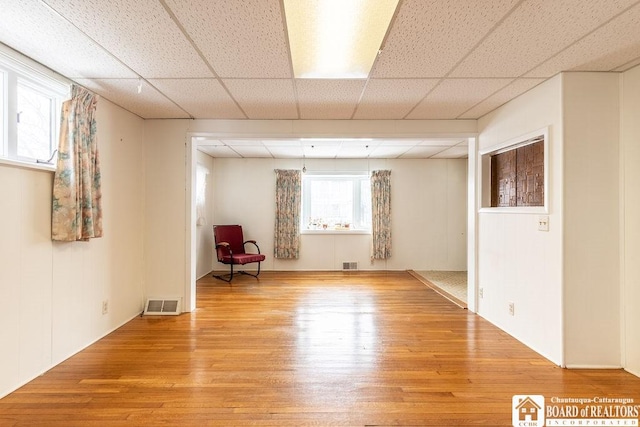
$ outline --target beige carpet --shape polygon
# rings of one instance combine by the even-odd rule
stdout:
[[[467,271],[414,271],[419,275],[451,295],[466,303],[467,301]]]

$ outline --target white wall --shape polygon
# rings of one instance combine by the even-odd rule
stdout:
[[[143,286],[143,181],[142,120],[104,100],[99,100],[97,113],[99,148],[101,156],[104,237],[87,242],[53,243],[50,239],[52,172],[0,165],[0,236],[0,300],[5,302],[0,313],[0,396],[5,395],[100,338],[138,314],[142,310]],[[102,302],[109,299],[109,314],[102,315]]]
[[[565,361],[566,367],[621,367],[620,315],[619,198],[619,136],[620,124],[619,75],[611,73],[564,73],[563,78],[564,157],[564,227],[563,256],[564,262],[563,279],[564,287]]]
[[[186,193],[185,140],[189,122],[185,120],[148,120],[144,122],[145,154],[145,168],[146,172],[145,191],[144,251],[145,255],[145,296],[159,298],[184,296],[187,270],[185,258],[186,232],[186,218],[185,207]]]
[[[478,123],[479,152],[549,125],[549,232],[540,232],[537,228],[538,214],[481,212],[478,219],[478,286],[483,290],[483,298],[479,298],[477,310],[479,314],[557,364],[562,364],[563,347],[562,340],[562,192],[563,137],[561,104],[562,88],[561,76],[556,76],[480,119]],[[508,302],[514,302],[515,316],[508,315]]]
[[[215,204],[214,215],[217,223],[242,223],[246,239],[255,239],[267,257],[261,268],[268,270],[341,270],[343,261],[358,261],[359,269],[420,270],[466,270],[466,176],[467,164],[464,160],[306,160],[307,171],[364,171],[378,169],[390,169],[392,184],[392,256],[389,260],[370,262],[371,235],[345,234],[317,235],[304,233],[301,237],[301,251],[299,260],[273,259],[275,211],[275,169],[301,169],[301,160],[247,159],[233,159],[217,158],[214,167]],[[216,269],[227,268],[219,264]]]
[[[623,74],[622,81],[621,103],[622,107],[621,144],[622,182],[621,195],[623,202],[622,266],[622,277],[623,331],[625,368],[636,375],[640,376],[640,311],[637,306],[640,300],[640,232],[640,166],[640,119],[640,66]]]
[[[565,73],[549,80],[479,120],[479,143],[482,150],[545,126],[550,126],[549,145],[549,232],[537,231],[537,214],[481,212],[479,216],[479,287],[483,289],[484,298],[479,300],[479,313],[503,329],[556,363],[570,367],[586,367],[613,368],[622,366],[620,323],[620,264],[619,139],[620,121],[619,78],[617,74],[597,73]],[[515,317],[508,314],[508,302],[515,302]]]
[[[213,270],[215,261],[213,230],[212,227],[214,219],[213,213],[214,203],[214,183],[213,179],[214,161],[212,157],[204,153],[198,151],[196,154],[196,160],[198,164],[206,168],[209,172],[206,178],[206,198],[205,219],[204,223],[196,226],[196,277],[200,278],[206,275]]]

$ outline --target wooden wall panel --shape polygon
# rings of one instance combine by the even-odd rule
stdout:
[[[492,180],[492,198],[491,207],[501,207],[516,206],[517,201],[516,196],[517,192],[516,187],[516,150],[512,150],[492,156],[491,160]]]
[[[544,206],[544,140],[534,143],[491,156],[491,207],[528,206]]]

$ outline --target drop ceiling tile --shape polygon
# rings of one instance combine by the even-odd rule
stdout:
[[[250,119],[297,119],[298,115],[294,90],[292,79],[224,79],[224,83]]]
[[[354,111],[365,84],[365,80],[343,80],[321,79],[297,79],[296,81],[301,119],[350,119]]]
[[[459,138],[448,138],[450,139],[442,138],[437,139],[432,138],[423,140],[417,145],[424,146],[435,146],[444,147],[453,146],[458,144],[463,141]]]
[[[436,159],[447,159],[468,158],[468,146],[454,146],[443,151],[437,154],[432,156],[431,158]]]
[[[267,146],[268,147],[301,147],[301,141],[297,139],[292,139],[286,140],[284,139],[280,140],[275,139],[271,140],[262,140],[263,145]]]
[[[226,145],[231,146],[263,146],[261,139],[222,139],[221,141]]]
[[[96,93],[102,97],[143,118],[189,118],[188,114],[173,103],[154,88],[143,81],[142,82],[142,91],[138,95],[137,90],[140,80],[136,79],[75,79],[77,83]]]
[[[640,4],[613,20],[528,73],[527,76],[534,77],[546,77],[564,70],[583,71],[606,71],[613,70],[637,59],[640,55],[640,9]]]
[[[510,83],[512,79],[445,79],[406,117],[410,119],[454,119],[459,117],[463,113],[492,94]]]
[[[382,144],[373,150],[369,156],[369,158],[398,158],[415,146],[413,145],[386,145]]]
[[[625,64],[618,67],[614,70],[612,71],[619,72],[623,72],[629,70],[634,67],[640,65],[640,57],[637,58]]]
[[[354,119],[402,119],[436,84],[440,80],[436,79],[373,79],[368,82],[361,101],[357,108]]]
[[[514,0],[497,0],[480,2],[465,0],[405,0],[402,5],[372,73],[373,78],[387,78],[410,77],[414,78],[435,77],[443,77],[463,58],[518,1]]]
[[[59,13],[107,50],[120,59],[136,72],[146,78],[179,77],[213,77],[211,72],[159,1],[155,0],[112,0],[108,1],[98,0],[43,0]]]
[[[268,146],[267,148],[274,158],[303,158],[303,151],[301,146],[292,146],[286,145],[278,146],[274,145],[272,146]]]
[[[207,138],[198,139],[201,137],[196,137],[196,143],[198,147],[203,146],[220,146],[225,145],[222,141],[215,139],[205,139]]]
[[[38,0],[2,1],[2,15],[0,27],[0,41],[18,51],[69,78],[91,77],[110,78],[133,78],[138,76],[97,45],[87,38],[77,29]]]
[[[364,143],[352,143],[345,142],[341,146],[336,157],[341,158],[367,158],[375,149],[377,145],[371,145]]]
[[[195,118],[206,119],[238,119],[245,118],[245,116],[219,82],[215,79],[150,79],[149,82],[159,89],[163,93]]]
[[[502,89],[477,104],[458,117],[462,119],[477,119],[492,111],[516,97],[526,92],[544,81],[544,79],[517,79]]]
[[[178,18],[185,29],[220,77],[251,78],[291,78],[291,70],[284,29],[280,4],[279,0],[227,0],[223,1],[195,0],[185,1],[167,0],[168,5]]]
[[[199,146],[198,150],[207,154],[213,157],[220,158],[240,158],[241,156],[237,153],[227,146]]]
[[[429,158],[449,148],[445,146],[416,146],[402,154],[401,158]]]
[[[335,158],[340,150],[340,144],[336,143],[336,144],[308,145],[302,146],[304,156],[307,158]]]
[[[265,146],[261,145],[230,145],[231,148],[241,156],[244,158],[270,158],[273,156]]]
[[[616,15],[638,0],[563,0],[561,6],[557,0],[531,0],[524,2],[462,62],[456,68],[449,76],[454,77],[519,77],[534,68]]]

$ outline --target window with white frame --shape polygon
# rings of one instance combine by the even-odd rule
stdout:
[[[59,129],[59,119],[61,104],[69,95],[69,84],[59,79],[54,78],[39,70],[44,68],[25,59],[2,50],[0,56],[0,157],[10,160],[42,163],[51,159],[56,149]]]
[[[302,185],[302,230],[333,231],[371,231],[371,194],[369,173],[363,172],[338,174],[308,173],[303,176]]]

